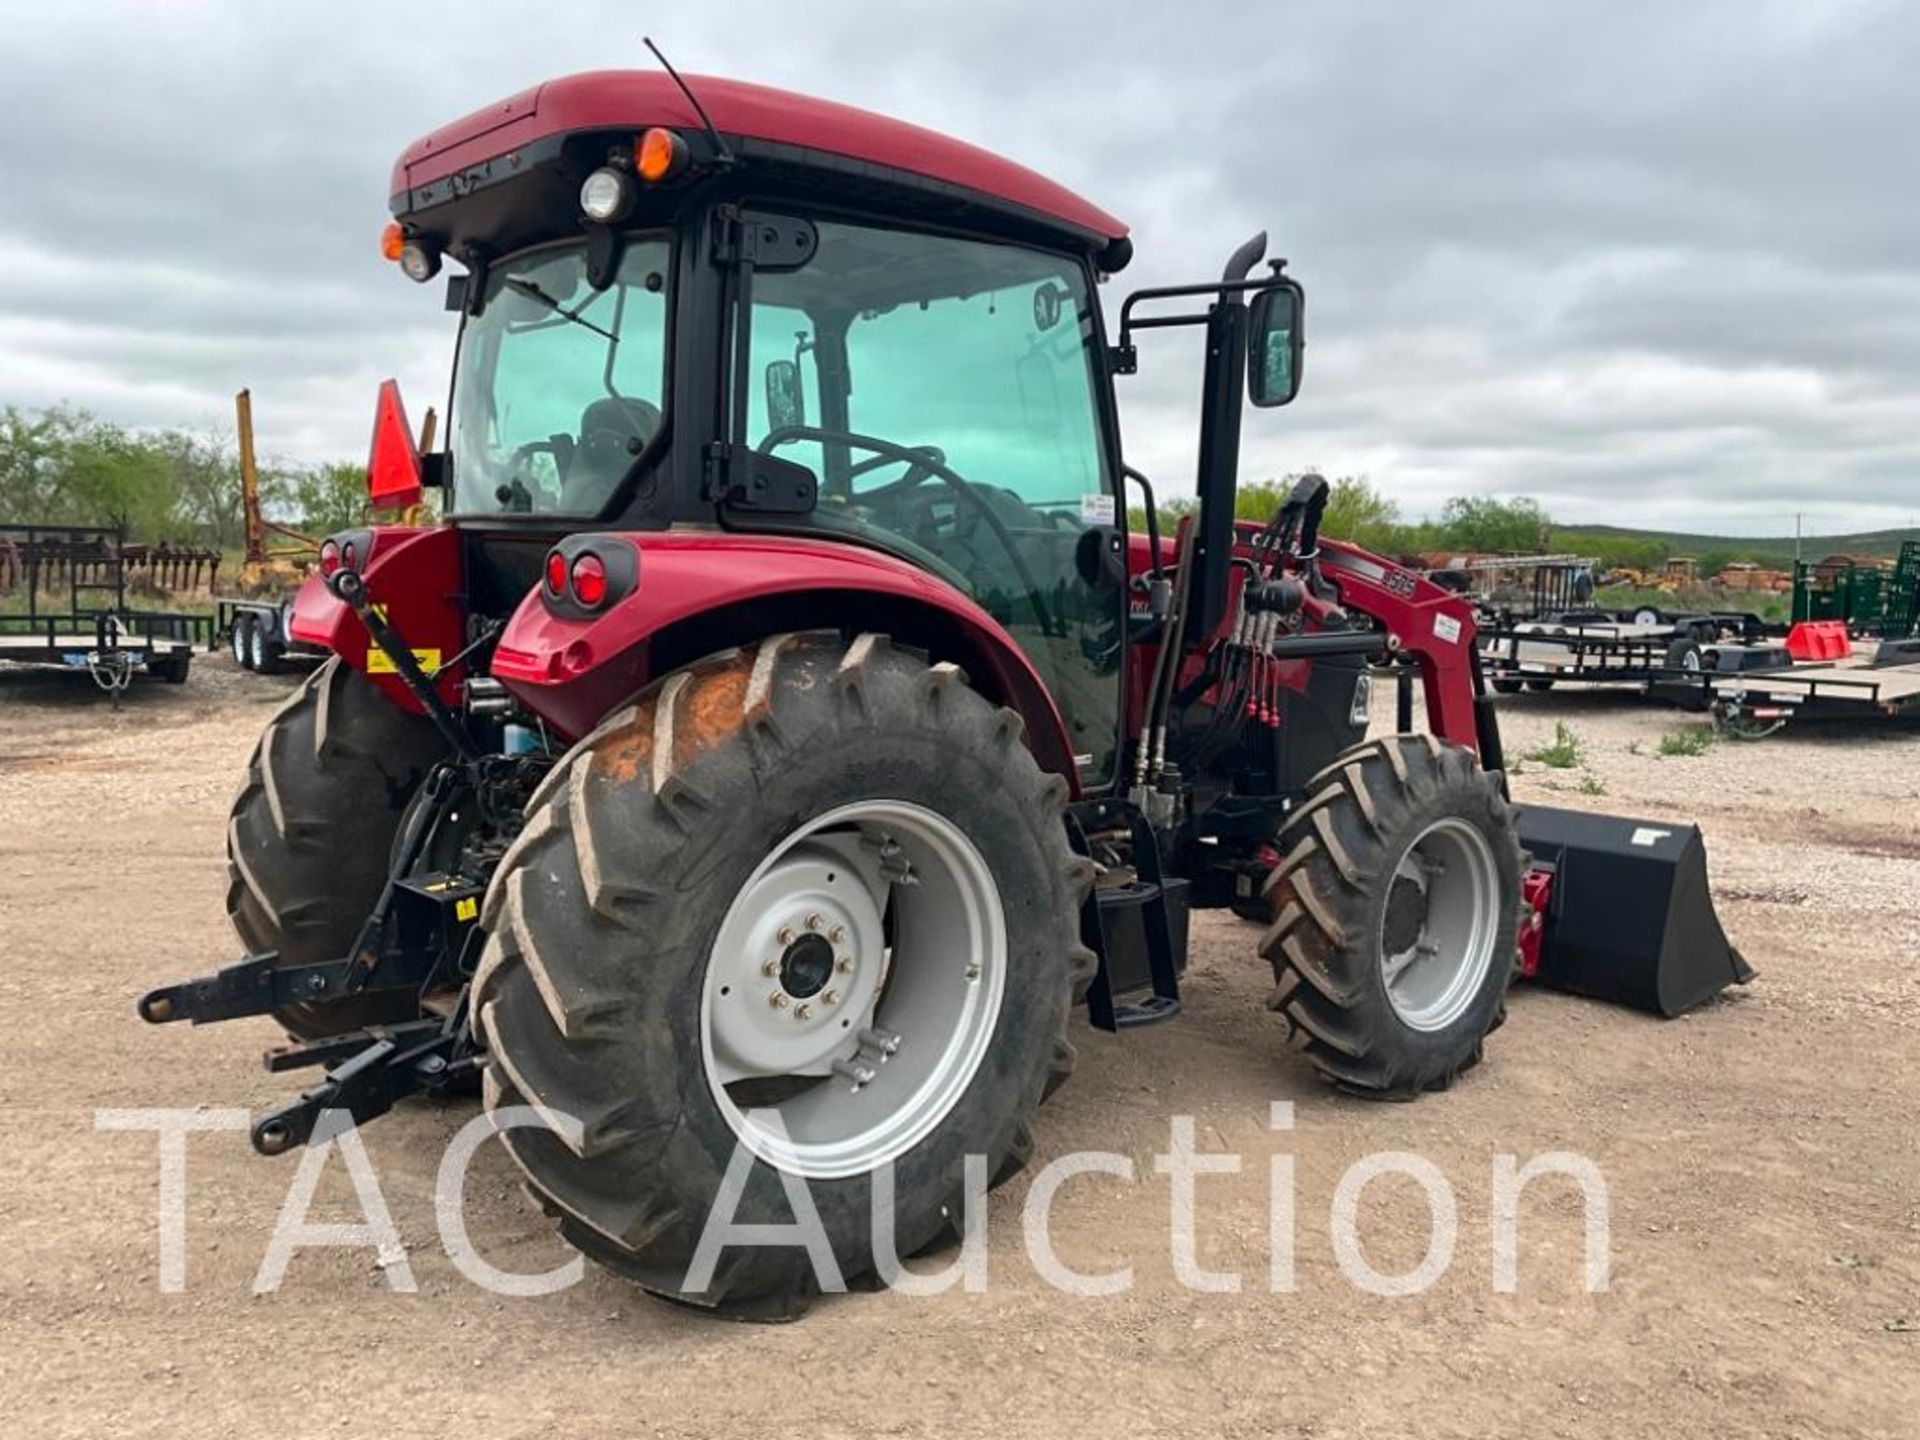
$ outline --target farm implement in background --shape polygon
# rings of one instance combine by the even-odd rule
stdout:
[[[205,615],[135,608],[128,604],[128,590],[139,581],[156,588],[183,589],[198,585],[203,574],[210,587],[219,564],[218,553],[190,547],[129,545],[118,527],[0,524],[0,660],[85,671],[115,699],[139,672],[176,684],[188,679],[193,648],[209,626]]]

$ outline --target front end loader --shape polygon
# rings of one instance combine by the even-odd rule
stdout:
[[[604,71],[556,80],[434,132],[401,155],[383,246],[416,282],[442,272],[461,326],[444,449],[421,454],[391,382],[378,397],[369,496],[389,513],[440,487],[445,524],[371,525],[328,537],[294,608],[292,635],[332,653],[261,735],[229,825],[230,912],[247,958],[141,1000],[152,1023],[272,1015],[294,1038],[267,1063],[323,1077],[253,1129],[255,1148],[279,1154],[416,1095],[478,1086],[493,1113],[526,1105],[544,1121],[501,1129],[533,1192],[577,1247],[657,1293],[746,1317],[796,1314],[820,1281],[807,1251],[739,1248],[694,1276],[695,1246],[737,1155],[748,1157],[737,1221],[784,1221],[788,1183],[804,1181],[844,1279],[876,1272],[875,1174],[892,1175],[892,1244],[904,1255],[954,1234],[974,1156],[998,1184],[1030,1157],[1038,1106],[1070,1074],[1080,1022],[1114,1033],[1179,1015],[1190,911],[1227,905],[1259,919],[1277,1032],[1335,1085],[1393,1099],[1442,1088],[1479,1060],[1517,975],[1672,1014],[1749,975],[1714,919],[1697,829],[1513,804],[1467,601],[1319,530],[1328,489],[1309,475],[1264,523],[1233,518],[1243,412],[1291,402],[1304,358],[1304,290],[1256,236],[1211,281],[1134,292],[1111,336],[1096,291],[1131,258],[1122,222],[1002,156],[878,116],[746,83]],[[1124,459],[1113,392],[1148,332],[1176,326],[1205,334],[1196,512],[1163,534],[1151,484]],[[1393,691],[1395,724],[1370,725],[1380,685]]]

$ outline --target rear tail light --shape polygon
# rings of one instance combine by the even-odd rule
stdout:
[[[632,542],[622,537],[585,535],[568,537],[548,553],[543,566],[542,599],[550,611],[566,618],[584,619],[595,616],[638,589],[639,555]]]
[[[318,566],[323,578],[330,579],[343,571],[362,572],[371,560],[375,549],[376,532],[369,528],[338,532],[323,539],[318,550]]]
[[[571,585],[575,599],[586,609],[597,609],[606,599],[608,587],[606,569],[602,561],[590,551],[576,558],[571,568]]]

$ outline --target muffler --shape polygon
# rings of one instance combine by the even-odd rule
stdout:
[[[1522,972],[1552,987],[1673,1017],[1703,1002],[1731,984],[1745,984],[1755,974],[1725,936],[1710,895],[1704,842],[1699,827],[1531,805],[1521,807],[1517,834],[1533,869],[1527,889],[1533,913],[1523,924],[1537,927],[1538,946],[1523,942]]]

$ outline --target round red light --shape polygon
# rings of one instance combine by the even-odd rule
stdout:
[[[341,565],[340,548],[336,542],[330,539],[323,542],[319,549],[318,556],[320,568],[323,576],[331,576],[339,570]]]
[[[547,588],[556,596],[564,595],[566,589],[567,573],[567,563],[563,554],[556,550],[549,553],[545,565],[545,577]]]
[[[574,562],[571,573],[572,586],[575,597],[582,606],[589,608],[596,607],[605,600],[607,593],[607,579],[604,564],[598,557],[590,553],[580,555]]]

